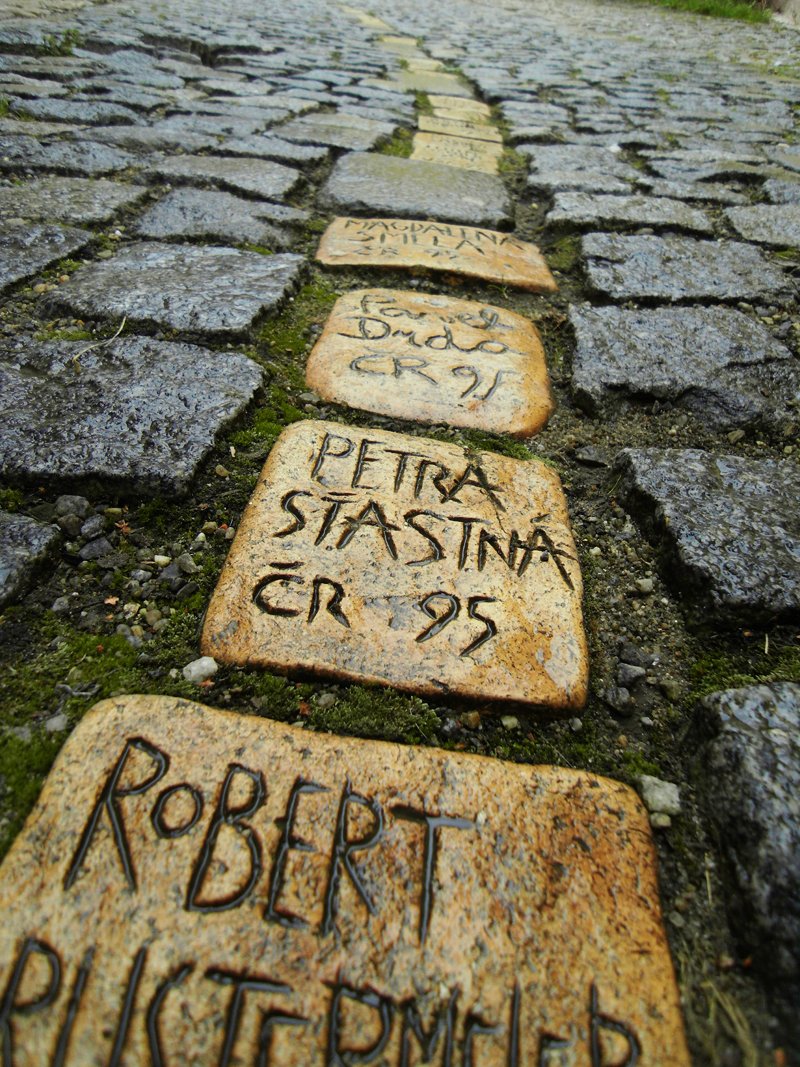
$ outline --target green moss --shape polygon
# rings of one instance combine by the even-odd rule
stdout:
[[[9,733],[0,738],[0,803],[4,815],[0,827],[0,857],[4,856],[33,806],[60,747],[61,742],[58,736],[48,735],[42,731],[35,731],[28,741]]]
[[[274,256],[275,250],[262,245],[247,242],[239,246],[244,250],[267,256]]]
[[[304,413],[294,406],[285,391],[278,386],[274,385],[268,388],[266,401],[258,407],[250,421],[244,426],[230,435],[229,439],[231,444],[238,449],[250,450],[256,445],[262,445],[269,450],[285,426],[306,417]]]
[[[39,50],[41,54],[53,56],[71,56],[75,47],[79,47],[82,43],[82,34],[76,29],[69,29],[58,35],[48,35],[44,38],[44,42]]]
[[[433,115],[433,106],[427,93],[419,91],[415,91],[415,104],[418,115]]]
[[[305,353],[310,339],[310,327],[314,324],[323,325],[336,298],[332,283],[319,273],[315,279],[302,287],[291,301],[287,302],[281,314],[267,322],[259,331],[257,351],[262,350],[271,362],[274,357],[290,356],[296,359]],[[294,367],[296,384],[303,387],[302,372]]]
[[[0,488],[0,510],[8,512],[17,512],[22,506],[24,499],[23,494],[18,490],[10,488]]]
[[[390,690],[374,689],[354,686],[349,689],[344,697],[328,708],[312,707],[309,718],[312,725],[317,729],[371,738],[402,741],[408,743],[422,743],[435,737],[439,724],[438,716],[425,702],[415,697],[405,696]]]
[[[701,15],[741,20],[755,23],[768,21],[770,16],[764,5],[758,0],[751,2],[747,0],[649,0],[659,6],[677,10],[686,11]]]
[[[523,176],[527,173],[528,163],[527,158],[514,149],[506,147],[498,162],[498,171],[503,177],[515,178],[521,175]]]
[[[379,146],[378,151],[383,154],[407,158],[411,155],[413,144],[413,135],[411,131],[405,128],[398,128],[394,135]]]
[[[636,781],[643,775],[648,775],[658,777],[663,773],[659,765],[645,758],[640,752],[629,749],[623,751],[622,761],[625,772],[625,776],[630,781]]]
[[[493,434],[478,430],[464,430],[460,435],[466,446],[470,449],[478,451],[490,451],[521,460],[531,460],[531,451],[520,441],[505,435]]]
[[[88,329],[82,328],[76,326],[63,328],[59,328],[43,326],[36,333],[36,340],[41,341],[89,341],[93,340],[93,335]]]
[[[580,255],[580,240],[576,235],[563,238],[554,244],[546,254],[547,263],[551,269],[567,272],[571,271],[575,265]]]
[[[0,118],[4,118],[8,116],[10,109],[10,103],[8,99],[4,97],[0,97]]]
[[[732,651],[728,645],[707,644],[703,652],[690,668],[691,691],[687,700],[692,704],[704,696],[716,691],[778,681],[800,681],[800,649],[787,643],[780,643],[776,640],[770,646],[763,637],[758,637],[739,649]]]

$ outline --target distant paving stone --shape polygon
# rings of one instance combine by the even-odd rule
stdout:
[[[357,116],[350,116],[340,113],[301,116],[280,127],[280,136],[288,140],[358,151],[368,151],[393,134],[395,126]]]
[[[125,316],[132,324],[156,324],[188,333],[234,337],[243,335],[262,312],[276,308],[295,284],[304,263],[303,256],[285,254],[270,256],[225,247],[191,246],[144,242],[127,246],[111,259],[86,265],[75,272],[71,279],[48,297],[51,306],[88,318],[111,318],[118,322]]]
[[[28,224],[16,222],[0,222],[0,294],[16,283],[33,276],[51,264],[84,248],[93,240],[93,234],[86,230],[49,224]]]
[[[338,161],[319,195],[319,201],[322,206],[350,212],[379,213],[415,218],[430,218],[476,226],[500,227],[511,225],[512,205],[502,180],[496,176],[386,155],[366,153],[353,153],[345,156]]]
[[[642,525],[647,535],[664,549],[668,563],[667,576],[684,591],[690,606],[723,625],[768,623],[800,616],[800,513],[796,505],[800,495],[800,472],[791,461],[757,460],[731,456],[717,456],[700,450],[656,449],[624,449],[617,459],[618,498]]]
[[[742,944],[775,992],[799,1037],[796,1009],[800,998],[800,787],[800,685],[788,681],[715,692],[702,701],[701,717],[715,735],[703,748],[705,801],[732,870],[735,891],[728,899],[728,910]]]
[[[154,124],[154,129],[166,132],[174,131],[180,135],[184,133],[209,135],[215,138],[224,137],[249,137],[266,124],[266,118],[260,120],[230,114],[224,115],[175,114]]]
[[[64,121],[70,123],[113,125],[119,123],[135,123],[138,117],[136,112],[130,108],[114,104],[84,100],[46,99],[48,100],[25,101],[24,106],[20,109],[38,119],[45,121]]]
[[[678,200],[637,195],[629,196],[595,195],[587,193],[574,192],[556,194],[552,208],[546,218],[546,225],[570,225],[576,227],[589,226],[595,228],[618,225],[664,227],[695,231],[707,234],[713,232],[713,226],[708,216],[703,212],[690,207]]]
[[[231,156],[252,156],[257,158],[270,159],[283,163],[304,165],[310,163],[323,162],[331,154],[326,146],[295,143],[279,137],[267,135],[261,136],[256,135],[251,137],[229,139],[211,150]]]
[[[41,523],[29,517],[0,511],[0,609],[21,597],[30,586],[36,571],[56,552],[61,539],[61,534],[57,527]]]
[[[669,198],[677,200],[696,200],[727,204],[750,204],[750,198],[744,194],[735,191],[721,184],[709,182],[696,183],[674,182],[651,178],[640,178],[636,183],[637,188],[646,189],[651,196]]]
[[[679,996],[661,914],[655,850],[645,811],[630,787],[586,771],[517,763],[419,745],[388,744],[304,730],[258,716],[219,711],[173,696],[121,696],[104,701],[84,716],[61,751],[33,811],[0,869],[0,984],[19,992],[11,1032],[17,1067],[48,1064],[65,1031],[74,1064],[113,1063],[124,1040],[127,1067],[172,1060],[182,1064],[259,1063],[280,1067],[456,1063],[483,1067],[621,1065],[690,1067]],[[29,996],[46,997],[46,1009],[28,1014]]]
[[[736,310],[725,308],[658,308],[643,310],[625,310],[611,307],[593,308],[587,305],[569,308],[577,343],[573,359],[572,388],[579,405],[596,415],[648,399],[671,402],[692,411],[700,420],[719,428],[762,422],[778,427],[791,423],[800,404],[800,367],[790,351],[776,340],[763,325]]]
[[[189,152],[201,151],[218,144],[217,138],[211,134],[205,133],[184,131],[172,128],[165,128],[157,126],[119,125],[120,126],[96,127],[92,129],[92,136],[103,143],[113,144],[138,152],[157,152],[166,151],[173,152],[179,149]]]
[[[502,144],[460,137],[420,132],[413,136],[411,159],[437,163],[463,169],[493,174],[498,173],[498,161],[503,153]]]
[[[135,157],[110,146],[92,141],[69,142],[64,141],[41,144],[32,137],[22,136],[12,137],[0,137],[0,171],[15,173],[42,170],[85,177],[94,177],[123,170],[136,162]]]
[[[770,179],[763,184],[763,191],[772,204],[800,204],[800,177],[798,180]]]
[[[737,207],[726,210],[725,215],[738,234],[746,240],[779,248],[800,248],[800,197],[798,203],[768,204],[759,204],[746,207]]]
[[[766,174],[762,159],[758,162],[745,162],[735,159],[716,158],[707,160],[688,158],[675,158],[671,156],[647,159],[647,167],[660,177],[671,181],[684,182],[698,182],[717,181],[727,179],[755,179]]]
[[[478,123],[456,119],[443,118],[436,115],[426,115],[420,114],[418,121],[418,127],[420,131],[437,134],[483,140],[502,144],[502,135],[496,127],[484,122]]]
[[[214,241],[255,244],[275,249],[285,249],[290,243],[289,235],[259,218],[259,202],[246,200],[225,192],[186,188],[180,188],[169,193],[143,215],[136,224],[135,231],[141,236],[158,239],[171,238],[202,238]],[[0,208],[3,199],[0,193]]]
[[[784,273],[752,245],[731,241],[703,241],[686,237],[628,236],[594,233],[582,238],[582,248],[589,285],[594,291],[618,300],[639,299],[658,299],[671,302],[706,299],[731,300],[765,299],[779,303],[789,302],[793,295],[793,284]]]
[[[186,493],[197,468],[213,446],[216,434],[244,410],[263,379],[257,364],[237,353],[213,353],[200,347],[141,338],[122,339],[106,347],[82,353],[87,345],[73,342],[42,343],[28,339],[0,348],[0,411],[5,432],[0,439],[0,473],[7,478],[51,486],[88,487],[102,485],[102,491],[131,492],[144,496]],[[79,356],[79,369],[72,361]]]
[[[556,292],[558,287],[538,247],[507,233],[422,220],[345,218],[335,218],[321,238],[315,258],[329,266],[375,266],[396,269],[423,269],[441,271],[511,285],[534,292]]]
[[[389,89],[397,89],[409,92],[420,92],[428,94],[437,94],[468,98],[472,99],[472,91],[458,76],[445,72],[400,70],[393,74],[391,79],[370,80],[367,84]]]
[[[301,180],[300,172],[278,163],[257,159],[245,159],[238,157],[190,156],[172,156],[151,166],[148,175],[186,184],[210,183],[230,190],[265,199],[280,199],[291,191]]]
[[[531,145],[519,144],[516,150],[530,159],[531,171],[527,183],[532,189],[547,192],[573,190],[597,193],[627,193],[630,189],[629,183],[640,176],[640,172],[620,159],[618,154],[605,147],[586,145]]]
[[[0,217],[14,217],[86,224],[98,224],[109,221],[120,209],[133,206],[141,201],[149,192],[146,187],[109,181],[104,179],[90,179],[71,177],[50,177],[32,180],[20,185],[0,188]]]

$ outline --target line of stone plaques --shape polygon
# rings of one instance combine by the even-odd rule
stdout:
[[[588,664],[581,610],[582,582],[560,479],[549,466],[413,436],[318,421],[301,421],[285,429],[272,449],[244,515],[208,610],[201,640],[202,651],[221,662],[386,684],[432,697],[452,694],[473,699],[518,702],[566,712],[585,704]]]
[[[323,399],[386,415],[416,421],[485,429],[527,438],[541,429],[554,409],[543,347],[538,332],[528,319],[498,307],[436,295],[381,289],[356,290],[338,299],[306,366],[306,382]]]
[[[101,703],[86,716],[61,752],[29,821],[0,870],[0,1022],[4,1064],[25,1067],[58,1064],[342,1067],[358,1064],[504,1067],[638,1065],[689,1067],[677,990],[661,920],[652,841],[646,813],[629,787],[581,771],[509,764],[474,756],[327,736],[165,697],[126,697]]]
[[[535,292],[555,292],[558,287],[538,247],[523,241],[508,233],[434,221],[382,218],[337,217],[328,227],[321,239],[316,255],[317,260],[327,265],[374,266],[409,269],[420,268],[446,272],[510,285]]]

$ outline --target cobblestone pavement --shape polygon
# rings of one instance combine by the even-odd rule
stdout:
[[[0,20],[0,635],[0,828],[4,852],[15,838],[66,736],[97,699],[125,693],[156,693],[329,731],[590,770],[633,785],[644,797],[655,833],[663,907],[694,1063],[731,1067],[798,1063],[800,993],[800,629],[800,322],[797,281],[800,264],[800,33],[784,27],[705,19],[620,0],[447,0],[445,6],[398,0],[385,12],[311,0],[285,5],[153,0],[82,5],[75,2],[5,4]],[[526,709],[440,698],[239,667],[198,665],[201,622],[260,468],[283,427],[308,417],[390,430],[549,463],[562,477],[582,573],[591,688],[586,707],[554,720]],[[533,438],[372,414],[323,400],[304,383],[305,361],[339,295],[377,286],[486,302],[527,317],[541,332],[557,410]],[[538,293],[458,274],[322,265],[314,259],[320,237],[334,215],[397,216],[502,229],[541,248],[560,288]],[[503,155],[494,134],[460,136],[467,116],[502,132]]]

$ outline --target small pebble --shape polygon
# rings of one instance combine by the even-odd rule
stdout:
[[[514,730],[519,728],[519,721],[517,717],[512,715],[506,715],[501,717],[501,722],[504,728],[508,730]]]
[[[317,695],[315,699],[316,705],[321,709],[327,709],[336,703],[336,697],[334,693],[330,692],[322,692]]]
[[[463,713],[461,716],[461,721],[463,726],[469,729],[477,729],[481,723],[481,718],[479,713],[475,711]]]
[[[671,827],[672,823],[671,817],[664,813],[651,813],[650,818],[650,824],[655,829],[667,829]]]
[[[652,813],[659,813],[672,816],[680,813],[681,809],[680,791],[677,785],[650,775],[642,775],[639,779],[643,801],[648,811]]]
[[[45,730],[49,733],[61,732],[67,729],[68,725],[67,715],[62,712],[54,715],[47,719],[44,724]]]
[[[214,676],[218,670],[218,665],[212,657],[204,656],[191,662],[182,668],[182,674],[185,679],[198,685]]]
[[[159,554],[153,556],[153,562],[161,568],[168,566],[171,562],[171,557]]]

